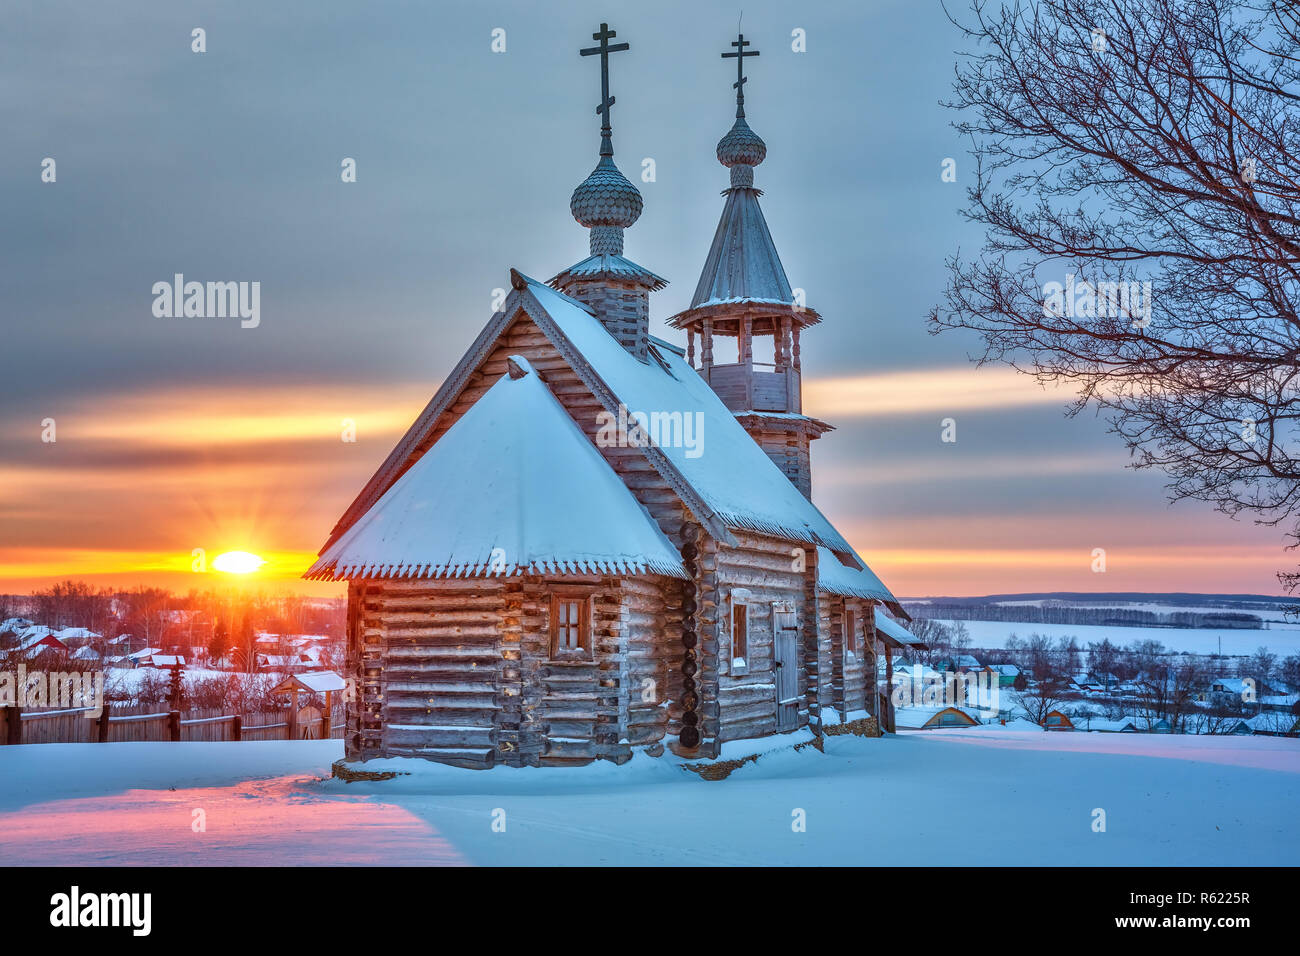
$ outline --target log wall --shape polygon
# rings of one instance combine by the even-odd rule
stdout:
[[[874,660],[869,653],[870,643],[874,638],[874,628],[870,625],[872,612],[871,602],[861,599],[828,594],[821,594],[819,620],[822,639],[831,649],[829,705],[834,707],[843,720],[850,713],[866,710],[875,713],[873,703],[868,696],[868,682],[874,687],[874,670],[870,676],[868,670],[874,668]],[[850,656],[845,646],[843,625],[846,609],[854,612],[858,651]]]
[[[795,429],[782,429],[765,421],[760,424],[748,425],[746,430],[767,455],[801,492],[811,500],[811,470],[809,437],[802,431]]]
[[[573,575],[560,578],[529,576],[509,579],[375,580],[353,583],[349,619],[349,663],[361,691],[348,705],[348,757],[414,756],[467,767],[560,765],[608,758],[619,763],[631,757],[631,747],[661,741],[669,728],[672,695],[680,693],[679,646],[671,637],[681,629],[677,581],[657,576],[626,578]],[[551,654],[550,597],[555,586],[591,588],[592,658],[558,661]]]
[[[816,613],[816,600],[810,601],[805,586],[808,580],[808,570],[798,570],[788,541],[755,534],[735,533],[737,547],[720,546],[717,553],[717,574],[720,597],[718,609],[720,675],[719,688],[719,737],[721,741],[761,736],[776,732],[776,676],[773,664],[774,602],[790,603],[799,622]],[[743,670],[735,666],[731,630],[731,601],[738,591],[748,608],[748,649]],[[802,660],[800,664],[801,688],[807,693],[807,674]],[[808,710],[803,708],[798,719],[800,727],[808,722]],[[803,661],[807,660],[807,648],[803,648]],[[813,621],[814,641],[818,629]]]

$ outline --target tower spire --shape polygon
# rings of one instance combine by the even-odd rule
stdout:
[[[831,427],[802,414],[800,333],[821,319],[793,293],[759,204],[760,191],[754,187],[754,168],[766,158],[766,144],[749,126],[745,117],[745,58],[759,56],[741,31],[721,58],[737,60],[735,123],[717,144],[717,159],[731,174],[723,211],[689,308],[669,319],[670,325],[688,332],[687,357],[694,366],[696,337],[701,345],[699,372],[754,439],[806,497],[811,497],[809,443]],[[715,365],[713,344],[717,338],[735,338],[737,362]],[[755,361],[755,340],[774,358],[771,362]]]

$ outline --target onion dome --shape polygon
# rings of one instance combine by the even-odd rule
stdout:
[[[738,115],[733,126],[717,145],[717,157],[720,163],[730,169],[731,187],[753,187],[753,168],[764,160],[766,155],[766,144],[748,125],[743,115],[743,111],[738,111]]]
[[[766,153],[766,144],[748,125],[744,117],[738,117],[734,125],[717,145],[717,156],[720,163],[729,168],[738,165],[756,166],[765,160]]]
[[[573,191],[570,203],[571,213],[579,224],[591,230],[590,241],[592,255],[620,255],[624,249],[622,231],[637,222],[643,208],[643,199],[636,187],[620,172],[609,155],[603,155],[592,173]]]

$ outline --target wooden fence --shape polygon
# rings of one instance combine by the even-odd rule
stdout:
[[[339,703],[328,721],[324,716],[301,717],[303,713],[318,714],[316,709],[304,709],[295,728],[289,710],[230,714],[214,709],[199,709],[182,712],[163,710],[156,706],[105,707],[99,716],[88,716],[90,709],[25,709],[17,707],[0,707],[0,744],[120,742],[139,741],[229,741],[342,738],[344,734],[343,708]]]

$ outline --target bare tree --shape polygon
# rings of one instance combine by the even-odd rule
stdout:
[[[954,255],[944,303],[930,313],[930,330],[973,329],[984,341],[980,362],[1005,362],[1048,383],[1064,383],[1076,391],[1075,413],[1091,403],[1104,411],[1139,467],[1160,469],[1168,476],[1170,497],[1205,500],[1231,516],[1251,512],[1259,522],[1282,526],[1290,547],[1300,543],[1300,466],[1297,436],[1300,325],[1300,17],[1293,3],[1237,0],[1027,0],[1005,4],[971,0],[969,18],[958,24],[973,46],[957,65],[952,106],[964,114],[955,127],[973,141],[974,163],[966,216],[987,228],[984,246],[973,260]],[[1279,575],[1285,586],[1300,581],[1294,572]]]
[[[1273,680],[1277,665],[1277,655],[1270,652],[1266,646],[1260,646],[1254,654],[1242,663],[1242,672],[1240,676],[1252,678],[1256,681],[1259,693],[1265,693],[1268,686]]]
[[[1041,682],[1051,679],[1060,678],[1063,686],[1067,669],[1049,637],[1034,633],[1025,640],[1022,653],[1022,667],[1028,670],[1033,678]]]
[[[1279,672],[1281,679],[1287,686],[1290,693],[1300,693],[1300,654],[1291,655],[1284,659],[1280,666]]]
[[[925,643],[928,649],[924,651],[908,650],[908,656],[918,662],[930,664],[950,654],[954,633],[954,628],[938,620],[922,618],[915,618],[907,626],[909,631],[917,638]]]
[[[1146,670],[1138,681],[1139,713],[1151,720],[1166,719],[1172,731],[1183,731],[1186,717],[1196,710],[1195,700],[1197,692],[1205,685],[1205,672],[1200,658],[1190,654],[1184,659],[1161,666],[1154,666]]]
[[[1064,694],[1067,684],[1060,676],[1050,675],[1033,682],[1027,682],[1023,688],[1016,687],[1011,694],[1012,699],[1033,723],[1042,724],[1050,712],[1060,707],[1064,700]]]
[[[1088,646],[1088,655],[1089,669],[1094,677],[1100,679],[1105,682],[1106,690],[1110,691],[1110,676],[1116,674],[1117,663],[1119,655],[1119,650],[1107,637],[1099,642],[1090,642]]]

